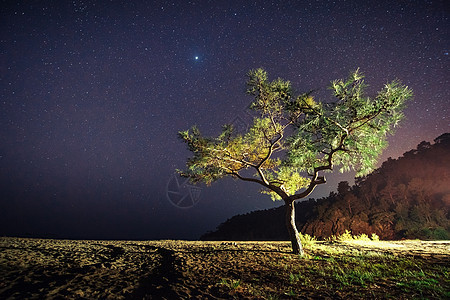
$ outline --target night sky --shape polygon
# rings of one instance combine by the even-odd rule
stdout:
[[[189,153],[176,134],[196,124],[207,135],[219,134],[222,123],[233,123],[242,127],[251,119],[246,108],[252,99],[245,94],[246,73],[251,69],[261,67],[267,70],[270,78],[281,77],[292,82],[293,87],[300,92],[316,89],[318,98],[330,101],[329,81],[346,76],[358,67],[365,73],[370,93],[377,92],[384,83],[397,78],[414,90],[415,96],[405,111],[406,119],[393,137],[381,160],[398,157],[424,140],[430,141],[449,130],[449,96],[450,6],[447,1],[175,1],[41,1],[0,1],[0,235],[70,238],[111,239],[195,239],[235,214],[279,206],[266,195],[259,194],[259,186],[226,179],[207,187],[203,186],[178,188],[174,174],[176,168],[182,168]],[[319,186],[312,197],[319,198],[336,189],[338,180],[351,180],[352,173],[332,177],[327,186]]]

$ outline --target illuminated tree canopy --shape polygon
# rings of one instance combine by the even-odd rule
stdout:
[[[403,117],[404,103],[413,96],[411,90],[397,81],[386,84],[373,98],[365,95],[364,77],[358,70],[350,74],[347,79],[332,81],[330,88],[336,99],[332,102],[321,102],[316,100],[311,92],[295,94],[290,82],[279,78],[269,82],[267,74],[262,68],[248,72],[247,91],[254,99],[250,107],[257,115],[246,133],[240,134],[235,132],[232,125],[224,125],[221,133],[216,137],[204,137],[197,127],[178,133],[193,155],[187,162],[187,169],[179,172],[194,182],[202,182],[209,184],[223,177],[230,176],[242,180],[260,184],[263,188],[263,192],[271,195],[273,199],[283,200],[286,206],[286,223],[290,236],[294,253],[304,254],[295,224],[294,201],[307,197],[317,186],[326,182],[323,173],[332,171],[336,167],[342,171],[355,170],[358,176],[368,174],[375,166],[377,159],[387,144],[386,138]]]

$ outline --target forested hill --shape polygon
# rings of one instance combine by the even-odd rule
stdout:
[[[383,239],[450,239],[450,222],[449,218],[450,202],[450,133],[445,133],[434,140],[433,144],[426,142],[421,142],[416,149],[407,152],[397,159],[388,159],[381,167],[365,177],[356,180],[356,184],[350,187],[347,182],[339,182],[338,193],[331,193],[328,197],[317,200],[313,199],[296,204],[297,226],[301,232],[323,238],[343,233],[346,229],[355,234],[368,234],[375,233]],[[217,230],[203,235],[201,240],[287,240],[288,236],[284,221],[284,206],[273,209],[253,212],[235,216],[218,226]]]

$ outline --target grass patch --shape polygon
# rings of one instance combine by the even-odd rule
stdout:
[[[301,259],[297,265],[291,265],[287,282],[287,291],[298,292],[305,288],[311,288],[312,284],[316,290],[334,289],[346,293],[352,293],[353,296],[360,297],[371,295],[371,297],[396,298],[400,296],[411,295],[411,297],[434,298],[438,299],[449,297],[449,266],[440,264],[430,264],[426,259],[404,256],[396,256],[388,252],[384,252],[373,249],[357,248],[358,243],[353,247],[335,247],[339,244],[345,244],[348,240],[348,236],[344,239],[330,243],[312,243],[304,250],[308,253]],[[377,242],[365,236],[356,238],[360,241],[367,239],[372,242]]]
[[[238,280],[222,278],[219,283],[219,284],[224,286],[228,288],[233,291],[237,289],[238,289],[241,284],[241,280],[238,279]]]

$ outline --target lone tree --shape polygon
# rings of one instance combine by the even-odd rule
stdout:
[[[179,132],[179,136],[187,145],[193,156],[187,160],[187,170],[178,172],[195,183],[202,182],[209,184],[228,175],[244,181],[257,183],[263,187],[263,192],[271,195],[273,199],[283,200],[286,208],[286,224],[292,244],[293,252],[302,255],[303,251],[298,231],[295,222],[295,201],[307,197],[317,186],[326,182],[322,173],[332,171],[334,167],[340,167],[341,171],[355,170],[358,177],[369,173],[375,166],[378,157],[387,144],[386,137],[403,117],[402,111],[405,101],[412,97],[412,90],[396,81],[386,84],[373,99],[364,95],[365,88],[364,77],[358,70],[350,74],[347,80],[337,80],[332,82],[330,87],[336,100],[328,103],[315,101],[311,92],[295,95],[290,82],[279,78],[270,82],[264,69],[256,69],[248,72],[247,93],[255,97],[250,107],[257,115],[245,135],[234,132],[232,125],[224,125],[221,134],[212,138],[203,136],[195,125],[191,130]]]

